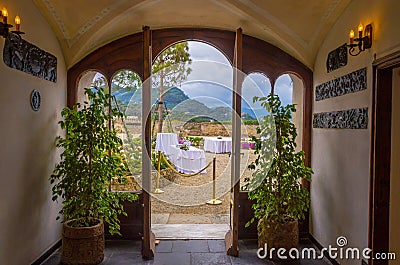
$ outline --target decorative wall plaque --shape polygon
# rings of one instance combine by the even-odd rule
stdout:
[[[329,53],[328,56],[326,64],[327,70],[328,73],[332,71],[340,68],[346,65],[348,60],[347,44],[346,43],[334,50]]]
[[[41,103],[41,95],[39,91],[37,90],[33,90],[31,94],[30,100],[31,106],[34,111],[38,111],[40,109]]]
[[[19,70],[37,77],[45,79],[53,82],[57,82],[57,58],[53,55],[49,53],[42,50],[36,46],[24,40],[19,36],[10,32],[7,37],[5,43],[3,54],[3,60],[5,64],[12,68]]]
[[[366,77],[366,68],[361,69],[338,78],[325,83],[321,84],[316,87],[315,96],[315,100],[318,101],[333,97],[335,97],[363,90],[367,88]]]
[[[315,113],[313,117],[313,128],[325,128],[348,129],[368,129],[368,108],[360,108],[358,109],[354,109],[339,111],[327,112],[319,113]]]

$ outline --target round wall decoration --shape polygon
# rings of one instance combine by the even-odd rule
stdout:
[[[41,101],[41,95],[39,91],[37,90],[33,90],[31,94],[31,96],[30,100],[31,106],[34,111],[38,111],[40,109]]]

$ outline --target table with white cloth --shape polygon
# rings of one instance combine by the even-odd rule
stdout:
[[[205,137],[204,140],[204,150],[208,152],[217,153],[230,153],[232,150],[232,138],[228,137],[224,137],[220,138],[216,137]]]
[[[156,146],[155,148],[156,152],[160,151],[167,155],[167,156],[171,154],[172,150],[171,151],[171,146],[175,146],[178,145],[178,137],[176,133],[158,133],[157,135],[156,142]]]
[[[175,145],[171,145],[171,154],[168,156],[170,160],[175,166],[178,171],[182,173],[189,174],[197,173],[206,166],[206,159],[204,151],[195,147],[190,146],[188,150],[183,150],[179,147]],[[201,174],[207,173],[205,169]]]

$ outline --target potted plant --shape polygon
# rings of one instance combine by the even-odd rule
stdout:
[[[304,151],[296,152],[296,145],[295,141],[297,134],[296,129],[292,121],[292,112],[296,112],[295,105],[282,106],[279,97],[275,95],[269,95],[268,97],[254,98],[254,101],[260,101],[262,106],[267,109],[270,115],[265,116],[257,130],[260,137],[253,136],[252,139],[255,143],[255,152],[258,156],[254,163],[250,164],[249,168],[254,170],[251,179],[246,179],[246,187],[249,191],[248,196],[253,202],[254,216],[245,226],[249,226],[254,221],[258,220],[258,246],[263,249],[266,243],[269,249],[285,248],[287,251],[298,246],[298,221],[303,219],[310,205],[310,198],[308,190],[302,184],[303,180],[311,181],[312,169],[304,165]]]
[[[63,199],[60,214],[63,218],[62,255],[61,264],[100,264],[104,257],[104,221],[108,226],[111,234],[119,233],[119,225],[118,214],[126,214],[123,209],[122,200],[134,201],[138,195],[128,193],[110,192],[109,187],[112,178],[118,177],[122,182],[123,162],[120,154],[122,142],[114,130],[108,127],[110,118],[122,118],[122,113],[110,105],[110,95],[105,93],[102,88],[86,88],[85,93],[89,99],[82,104],[78,103],[71,108],[64,108],[61,113],[63,120],[59,121],[61,128],[66,131],[65,137],[57,136],[57,147],[62,148],[61,161],[56,165],[50,180],[52,186],[53,200]]]

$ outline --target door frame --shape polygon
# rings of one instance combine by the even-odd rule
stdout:
[[[370,186],[369,219],[369,227],[368,244],[374,253],[389,253],[389,221],[391,162],[392,108],[393,69],[400,67],[400,50],[387,56],[377,59],[373,63],[373,87],[372,110],[372,120],[370,170]],[[387,265],[389,260],[374,260],[372,259],[368,261],[370,265]]]
[[[69,69],[67,75],[67,104],[70,108],[77,100],[79,79],[89,70],[101,72],[109,82],[118,71],[126,69],[135,71],[144,81],[149,74],[149,69],[152,65],[147,62],[154,58],[166,48],[175,43],[183,41],[200,41],[212,45],[223,53],[232,64],[234,60],[235,41],[236,33],[232,31],[209,28],[170,28],[151,30],[144,26],[143,31],[118,39],[99,48],[88,55]],[[248,35],[242,34],[242,66],[240,70],[247,74],[258,72],[265,74],[273,85],[281,74],[293,74],[299,77],[303,82],[303,127],[302,146],[305,153],[305,162],[306,166],[311,166],[311,134],[313,91],[313,73],[309,68],[292,56],[273,45],[264,41]],[[151,258],[154,254],[154,237],[151,231],[151,221],[149,193],[143,192],[144,200],[143,207],[144,217],[143,246],[142,253],[144,258]],[[307,217],[299,229],[303,233],[308,233],[309,224]],[[148,124],[145,120],[143,134],[149,134]],[[148,149],[150,139],[145,138],[143,150]],[[148,170],[148,160],[144,165],[145,170]],[[309,183],[302,183],[309,189]],[[235,207],[240,207],[237,203]],[[238,211],[234,211],[236,216]],[[236,251],[231,254],[236,255]]]

